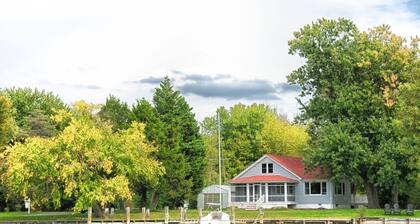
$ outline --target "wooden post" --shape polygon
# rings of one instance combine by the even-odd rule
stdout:
[[[259,208],[259,223],[262,224],[263,222],[264,213],[262,208]]]
[[[188,207],[184,207],[183,210],[183,217],[184,221],[188,218],[187,215]]]
[[[146,223],[146,208],[144,207],[142,207],[142,214],[143,222]]]
[[[184,221],[183,217],[184,219],[183,213],[185,212],[183,210],[185,209],[183,207],[179,207],[180,211],[180,222],[183,222]]]
[[[235,224],[235,207],[233,206],[230,207],[231,213],[231,223],[234,224]]]
[[[164,208],[164,214],[165,212],[164,219],[164,223],[167,224],[169,223],[169,217],[170,219],[169,212],[169,208],[170,207],[166,206]]]
[[[126,214],[127,224],[131,223],[130,222],[130,207],[126,207]]]
[[[151,217],[150,213],[150,209],[146,209],[146,220],[150,219],[150,215]]]
[[[87,223],[90,224],[92,223],[92,207],[89,207],[88,210],[88,219]]]
[[[110,210],[110,215],[112,222],[114,218],[114,214],[115,210],[114,207],[111,207]]]
[[[201,223],[202,213],[202,208],[198,208],[199,218],[198,223]]]

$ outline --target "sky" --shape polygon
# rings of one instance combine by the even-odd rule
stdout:
[[[19,87],[30,87],[52,91],[69,104],[80,99],[95,103],[104,103],[108,95],[112,94],[131,105],[139,98],[152,99],[153,92],[162,77],[169,76],[193,108],[196,118],[200,121],[207,116],[213,115],[219,106],[229,107],[240,102],[245,104],[262,103],[269,105],[292,120],[299,112],[296,100],[300,88],[287,84],[287,75],[304,63],[303,59],[288,53],[288,40],[292,39],[293,32],[321,17],[332,19],[342,17],[350,19],[362,30],[388,23],[394,33],[408,38],[419,34],[420,22],[420,0],[352,0],[327,0],[323,1],[303,0],[288,1],[284,0],[169,0],[137,1],[43,0],[2,0],[0,4],[0,88]]]

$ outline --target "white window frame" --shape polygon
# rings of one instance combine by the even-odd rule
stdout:
[[[311,196],[324,196],[328,195],[328,186],[326,181],[318,180],[320,181],[305,181],[304,184],[303,191],[304,195]],[[312,182],[313,183],[320,183],[320,193],[318,194],[312,194],[311,189]],[[306,183],[309,183],[309,194],[306,193]],[[325,194],[323,194],[323,183],[325,183]]]
[[[268,174],[273,173],[274,173],[274,164],[272,163],[267,163],[267,172]],[[269,168],[270,166],[270,164],[272,169],[271,170],[271,173]]]
[[[343,182],[338,182],[340,183],[335,183],[334,192],[335,195],[341,195],[341,196],[345,195],[345,183]],[[337,192],[337,187],[340,187],[340,191],[342,192],[338,193]]]
[[[266,163],[262,163],[261,166],[261,173],[263,174],[267,174],[268,172],[268,164]],[[265,173],[264,170],[264,165],[265,167]]]

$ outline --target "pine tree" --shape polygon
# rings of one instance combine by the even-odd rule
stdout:
[[[158,186],[150,186],[144,185],[138,189],[142,196],[142,200],[149,199],[151,208],[166,206],[176,207],[182,205],[185,200],[189,200],[191,205],[195,205],[196,196],[203,186],[203,174],[205,167],[205,154],[204,145],[199,132],[199,127],[191,108],[179,91],[175,90],[169,78],[165,77],[161,82],[159,87],[155,89],[155,93],[153,97],[153,106],[145,99],[138,100],[132,110],[135,119],[146,124],[146,136],[149,142],[160,148],[154,155],[165,167],[166,173],[161,179]]]

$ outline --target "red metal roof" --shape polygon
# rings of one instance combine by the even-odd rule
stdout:
[[[227,182],[234,183],[246,183],[265,182],[296,182],[296,180],[286,177],[278,175],[259,175],[255,176],[252,176],[241,178],[230,180]]]
[[[303,179],[320,179],[327,178],[327,175],[318,168],[315,169],[310,172],[305,172],[304,166],[303,159],[302,157],[282,156],[278,156],[270,154],[266,154],[268,156],[279,163],[298,176]]]

